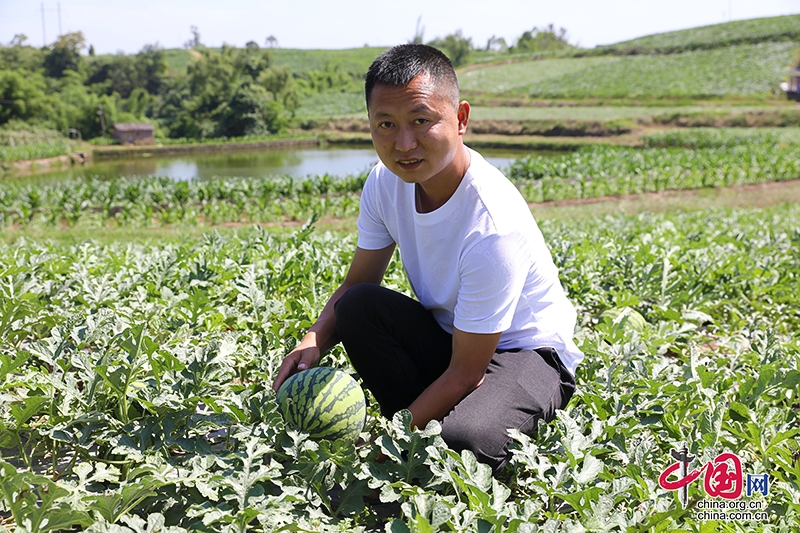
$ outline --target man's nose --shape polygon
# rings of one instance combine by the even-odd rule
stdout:
[[[407,126],[401,126],[398,131],[395,145],[397,150],[401,152],[407,152],[417,147],[417,142],[416,135],[412,128]]]

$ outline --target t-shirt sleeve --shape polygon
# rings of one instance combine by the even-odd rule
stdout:
[[[387,229],[382,217],[381,200],[378,189],[378,167],[374,167],[364,184],[361,195],[358,222],[358,247],[367,250],[380,250],[392,244],[394,240]]]
[[[510,328],[528,273],[529,262],[526,253],[527,248],[523,246],[518,236],[513,235],[493,235],[482,239],[465,254],[460,265],[460,286],[454,314],[454,327],[466,332],[483,334],[504,332]]]

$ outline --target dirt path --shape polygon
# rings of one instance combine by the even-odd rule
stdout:
[[[587,217],[618,213],[633,214],[645,212],[663,212],[697,210],[717,207],[722,208],[761,208],[783,204],[800,204],[800,178],[792,181],[715,188],[675,190],[618,196],[556,201],[529,204],[537,219]]]

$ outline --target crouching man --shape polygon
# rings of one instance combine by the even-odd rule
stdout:
[[[388,418],[400,409],[409,409],[418,428],[435,419],[441,421],[443,439],[455,450],[469,449],[498,473],[508,460],[509,428],[532,435],[540,420],[548,421],[567,404],[575,389],[574,372],[583,355],[572,341],[576,315],[559,282],[557,269],[526,203],[512,183],[480,155],[463,144],[471,106],[460,98],[457,77],[450,62],[441,52],[429,46],[408,44],[389,49],[374,60],[367,74],[365,91],[372,141],[381,161],[371,172],[363,188],[358,223],[358,244],[348,273],[298,347],[285,357],[274,384],[275,391],[293,373],[317,365],[323,352],[341,341],[353,366]],[[416,300],[380,286],[396,245]]]

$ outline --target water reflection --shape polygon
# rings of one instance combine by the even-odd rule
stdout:
[[[85,166],[76,166],[50,172],[37,173],[32,179],[37,181],[79,178],[98,176],[104,178],[143,176],[165,176],[177,180],[208,180],[215,177],[262,177],[271,175],[301,177],[327,174],[340,176],[368,171],[379,161],[373,148],[294,148],[204,152],[198,152],[169,156],[146,157],[142,156],[133,159],[101,161]],[[506,167],[516,158],[527,154],[527,152],[518,152],[482,150],[482,154],[495,166]]]

